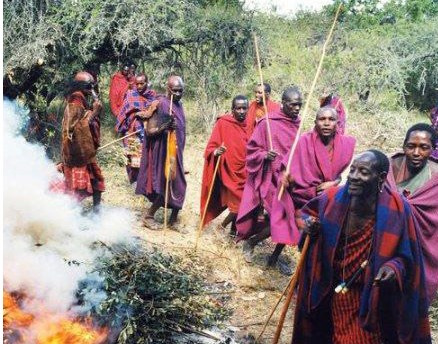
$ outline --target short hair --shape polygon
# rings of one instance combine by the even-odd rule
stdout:
[[[136,63],[131,59],[129,58],[127,58],[123,60],[121,66],[123,69],[125,66],[130,67],[131,65],[135,65],[133,66],[137,67]]]
[[[144,73],[140,73],[136,75],[135,78],[136,79],[140,77],[144,77],[145,78],[145,82],[148,83],[148,76]]]
[[[437,133],[431,125],[424,123],[417,123],[409,128],[406,134],[403,144],[403,146],[405,146],[412,132],[417,131],[425,131],[429,133],[431,137],[431,140],[432,148],[435,148],[438,139],[438,135]]]
[[[378,150],[374,149],[370,149],[365,152],[371,152],[375,157],[377,161],[377,165],[376,166],[379,174],[383,172],[388,174],[389,170],[390,163],[388,158],[385,154]]]
[[[331,112],[338,117],[339,117],[337,112],[335,108],[331,106],[327,105],[329,106],[324,106],[318,109],[316,113],[316,118],[322,113],[326,111],[330,111]]]
[[[298,86],[293,85],[293,86],[288,87],[283,91],[282,96],[282,102],[288,96],[286,95],[293,94],[299,94],[297,95],[302,96],[302,94]]]
[[[266,83],[263,83],[264,88],[264,92],[267,93],[271,93],[271,88],[270,84]],[[261,86],[261,83],[259,83],[258,86]]]
[[[246,101],[247,103],[249,102],[247,97],[243,95],[239,95],[235,96],[232,100],[231,107],[233,110],[236,101],[241,100]]]

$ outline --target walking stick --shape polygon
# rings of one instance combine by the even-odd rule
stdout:
[[[273,150],[272,136],[271,133],[270,124],[266,100],[265,90],[263,80],[260,58],[258,47],[258,43],[256,34],[254,34],[254,43],[259,74],[260,80],[260,84],[262,88],[262,98],[263,102],[266,121],[268,138],[270,150]]]
[[[213,190],[216,177],[220,162],[222,155],[220,155],[217,160],[215,166],[211,183],[204,209],[199,226],[196,239],[195,246],[195,252],[197,249],[198,245],[206,215],[207,211],[207,210],[211,196]],[[224,146],[224,142],[222,142],[221,146]]]
[[[291,279],[290,283],[290,287],[283,306],[279,321],[274,338],[271,344],[277,344],[280,337],[286,315],[294,293],[296,285],[305,261],[310,241],[310,237],[308,235],[305,240],[299,261],[296,269]]]
[[[170,143],[170,130],[168,130],[167,135],[166,156],[165,165],[165,169],[167,166],[167,171],[165,171],[165,177],[166,181],[165,190],[164,211],[164,230],[167,230],[167,226],[168,204],[169,189],[170,179],[170,174],[171,170],[170,161],[169,147]],[[172,116],[173,97],[173,93],[171,93],[170,100],[169,111],[169,115]]]
[[[287,164],[286,171],[290,170],[292,160],[302,128],[304,120],[308,112],[310,104],[310,100],[313,94],[317,81],[322,69],[322,65],[326,54],[326,50],[329,42],[331,38],[342,6],[342,1],[338,7],[332,25],[325,42],[322,49],[322,52],[318,67],[311,86],[303,112],[300,124],[295,138],[289,155]],[[278,195],[278,200],[281,200],[282,196],[284,192],[284,187],[282,184]]]
[[[132,136],[141,132],[141,129],[140,129],[136,131],[126,135],[120,138],[115,140],[108,143],[103,146],[99,147],[97,150],[99,151],[107,147],[124,139],[128,137]]]

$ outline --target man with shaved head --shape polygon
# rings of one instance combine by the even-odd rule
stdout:
[[[269,113],[267,117],[262,118],[255,128],[247,146],[246,165],[248,176],[244,189],[242,199],[237,218],[236,225],[239,239],[245,240],[243,247],[246,261],[251,262],[254,248],[257,244],[270,236],[269,219],[271,212],[272,200],[276,192],[281,163],[293,144],[300,122],[299,114],[302,103],[302,95],[298,88],[294,86],[284,90],[282,97],[282,109]],[[268,133],[268,119],[272,138],[272,148]]]
[[[165,205],[166,183],[168,179],[169,189],[167,203],[172,210],[169,221],[169,226],[173,229],[178,229],[175,225],[178,213],[184,203],[186,188],[186,182],[184,174],[183,155],[185,144],[186,127],[184,110],[181,101],[184,90],[184,84],[182,78],[178,76],[169,76],[167,83],[167,90],[166,95],[160,95],[150,105],[146,114],[149,118],[145,130],[146,138],[143,143],[141,163],[137,182],[136,193],[144,196],[153,204],[146,210],[143,221],[146,228],[155,230],[162,228],[155,220],[154,216],[158,209]]]
[[[86,72],[78,72],[74,78],[65,94],[67,105],[65,109],[62,125],[62,145],[61,150],[62,160],[62,164],[61,168],[64,174],[66,190],[81,199],[92,195],[94,210],[98,211],[101,200],[101,194],[104,190],[104,180],[100,169],[96,160],[96,151],[100,143],[100,116],[102,109],[102,104],[98,98],[95,90],[96,83],[92,75]],[[91,100],[93,105],[89,105]]]
[[[335,108],[328,106],[319,109],[316,115],[314,128],[300,137],[297,144],[289,170],[286,172],[289,151],[282,163],[282,177],[277,189],[276,196],[283,184],[284,192],[281,199],[274,197],[272,206],[271,221],[271,232],[272,240],[279,244],[267,263],[274,267],[284,244],[296,245],[299,238],[299,233],[296,225],[295,214],[300,209],[310,200],[331,187],[338,185],[341,181],[341,174],[349,165],[353,157],[356,140],[352,137],[344,135],[338,132],[338,115]],[[290,268],[279,260],[280,271],[290,274]]]
[[[141,158],[141,154],[142,144],[144,140],[144,123],[148,118],[148,114],[146,110],[150,103],[154,100],[156,95],[153,90],[148,89],[148,79],[146,75],[142,73],[135,76],[135,88],[127,92],[124,98],[123,104],[117,118],[116,130],[122,137],[135,132],[138,133],[126,138],[123,141],[126,159],[126,168],[129,180],[131,184],[137,181]]]
[[[330,188],[306,204],[301,210],[299,226],[304,232],[302,240],[309,234],[310,243],[300,275],[294,321],[292,344],[310,344],[331,343],[336,344],[359,343],[374,344],[391,343],[422,344],[431,343],[428,309],[425,286],[425,276],[420,244],[415,228],[411,210],[405,198],[385,183],[389,168],[388,158],[380,151],[369,150],[356,157],[351,165],[347,185]]]

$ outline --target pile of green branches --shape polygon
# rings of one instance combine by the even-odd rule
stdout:
[[[135,246],[123,244],[108,248],[109,253],[97,259],[95,270],[88,279],[81,282],[78,293],[79,304],[89,311],[87,315],[92,317],[100,326],[105,326],[114,331],[110,335],[110,340],[120,343],[164,343],[175,342],[175,337],[180,337],[187,333],[203,333],[202,329],[210,328],[229,316],[229,311],[219,302],[208,295],[202,274],[191,262],[163,254],[155,250],[147,249],[140,245]],[[96,272],[99,276],[99,282],[96,286]]]

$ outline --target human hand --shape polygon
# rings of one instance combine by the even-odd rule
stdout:
[[[319,184],[316,188],[316,193],[319,194],[324,191],[333,186],[337,185],[337,181],[329,181]]]
[[[97,113],[102,109],[103,105],[102,107],[102,103],[99,99],[95,99],[97,100],[94,100],[93,105],[93,112],[95,113]]]
[[[394,281],[396,277],[396,273],[395,273],[394,269],[386,265],[383,265],[379,270],[375,278],[374,279],[374,284],[385,284]]]
[[[269,150],[271,151],[268,151],[266,156],[265,158],[266,160],[273,161],[278,155],[278,153],[273,150]]]
[[[225,154],[226,148],[226,147],[222,145],[221,146],[216,149],[215,148],[214,155],[217,156],[221,156],[224,152]]]
[[[320,228],[320,224],[319,220],[316,217],[310,216],[304,220],[304,224],[303,231],[312,238],[316,237],[318,235]]]
[[[294,178],[288,172],[284,171],[280,179],[280,181],[282,185],[285,189],[290,188],[288,187],[293,186],[294,182]]]

